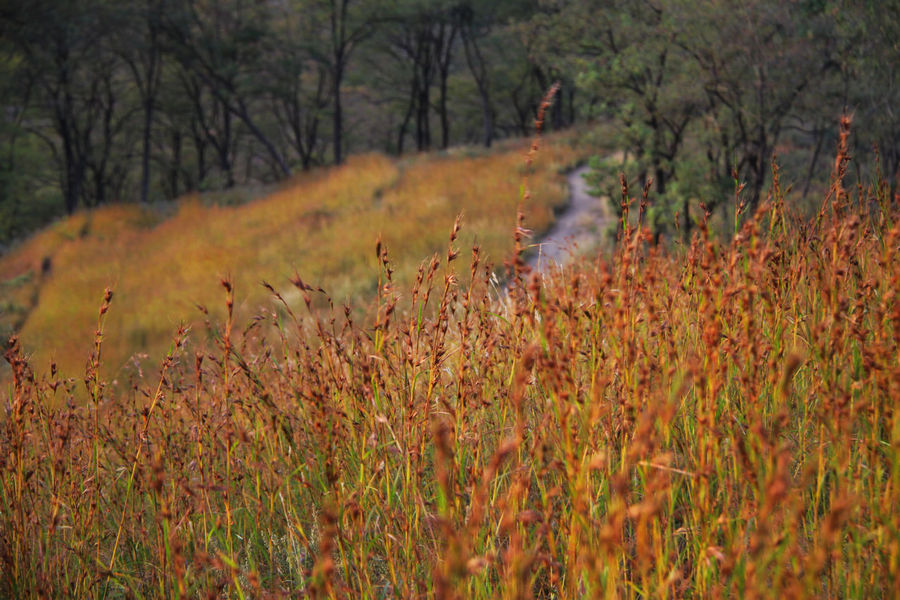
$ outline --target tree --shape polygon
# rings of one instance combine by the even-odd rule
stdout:
[[[323,50],[317,38],[317,23],[301,3],[288,3],[273,12],[273,21],[262,59],[265,80],[261,87],[269,100],[273,112],[288,146],[292,148],[300,160],[303,169],[309,169],[312,164],[320,159],[324,142],[320,130],[327,108],[331,102],[328,63],[324,58]]]
[[[242,122],[265,150],[278,173],[284,177],[292,172],[283,156],[264,129],[252,106],[259,93],[259,81],[254,76],[261,57],[262,41],[268,33],[268,23],[265,4],[260,3],[248,4],[239,0],[209,4],[193,0],[184,4],[179,11],[170,10],[166,29],[175,47],[176,55],[183,66],[203,82],[212,95],[236,118]]]
[[[773,152],[790,120],[803,121],[803,115],[796,110],[804,94],[811,93],[811,88],[824,81],[826,72],[833,65],[826,44],[832,37],[816,26],[824,17],[799,2],[776,3],[759,1],[725,5],[717,2],[685,3],[679,13],[679,20],[686,33],[678,38],[678,45],[691,55],[699,69],[698,77],[707,99],[707,110],[718,128],[721,150],[718,168],[725,175],[736,169],[739,176],[749,178],[749,210],[753,210],[758,203],[769,171]]]
[[[591,2],[577,1],[553,4],[550,10],[539,16],[544,48],[550,48],[554,40],[564,40],[568,62],[577,70],[580,85],[597,95],[605,106],[605,111],[621,122],[625,152],[637,160],[638,184],[643,187],[651,177],[659,200],[665,202],[670,183],[675,178],[677,163],[692,121],[699,115],[703,103],[694,85],[696,75],[687,55],[676,42],[681,28],[676,20],[681,9],[673,2],[612,2],[600,7]],[[681,197],[684,235],[688,235],[691,227],[687,195]]]
[[[392,67],[396,74],[388,74],[387,78],[393,87],[405,86],[407,89],[402,118],[397,137],[397,150],[402,152],[409,126],[414,120],[416,146],[419,151],[431,148],[432,140],[430,116],[433,109],[437,108],[441,129],[441,147],[446,148],[450,141],[450,124],[448,100],[448,82],[451,72],[459,28],[455,2],[444,0],[407,0],[396,5],[390,13],[384,16],[379,39],[381,50],[380,56],[387,58],[391,65],[380,69],[383,73]],[[436,108],[432,101],[432,87],[438,85],[438,100]]]
[[[105,33],[113,23],[108,5],[94,0],[76,0],[63,2],[54,0],[38,0],[14,7],[6,16],[4,33],[15,45],[22,57],[23,76],[33,84],[35,93],[35,113],[27,126],[44,141],[58,167],[59,179],[66,211],[72,213],[82,200],[87,206],[105,201],[110,182],[119,190],[124,180],[122,161],[128,158],[113,153],[113,146],[130,116],[130,109],[121,102],[121,80],[106,42]]]
[[[35,212],[35,198],[48,174],[41,140],[29,130],[28,121],[31,117],[35,95],[33,82],[21,67],[22,57],[14,45],[0,41],[0,248],[14,237],[28,232],[29,226],[33,226],[31,214]],[[50,210],[50,215],[60,211]]]
[[[897,41],[900,37],[900,22],[894,17],[900,10],[900,1],[888,0],[882,2],[839,2],[834,15],[838,32],[834,37],[840,44],[835,53],[835,60],[840,67],[837,94],[839,107],[853,116],[854,156],[858,165],[877,148],[881,161],[881,167],[889,185],[888,196],[891,202],[897,202],[900,185],[900,83],[900,49]]]
[[[217,166],[225,177],[225,187],[230,188],[235,184],[234,166],[236,159],[236,144],[237,136],[233,122],[233,114],[217,94],[213,93],[204,80],[189,70],[182,69],[179,74],[181,88],[191,104],[190,131],[196,155],[197,181],[198,186],[204,183],[209,172],[209,164],[207,160],[207,149],[211,148],[215,155]]]
[[[475,10],[474,6],[469,3],[464,3],[458,8],[461,24],[461,34],[466,62],[476,84],[481,104],[483,135],[483,143],[487,148],[492,145],[494,133],[494,116],[491,98],[490,64],[486,54],[482,49],[483,40],[489,35],[494,24],[491,14]]]
[[[335,165],[342,163],[344,156],[344,120],[342,100],[342,85],[351,57],[360,44],[370,36],[374,30],[377,8],[371,0],[310,0],[307,9],[316,19],[327,23],[325,35],[326,42],[320,46],[322,50],[321,58],[328,67],[331,84],[332,114],[332,147]]]
[[[167,0],[146,0],[132,9],[124,8],[117,27],[113,28],[114,34],[118,34],[115,43],[117,52],[127,66],[138,94],[142,113],[141,134],[141,173],[139,193],[141,201],[145,203],[149,200],[150,188],[150,165],[154,117],[162,82],[163,60],[163,17],[169,7]]]

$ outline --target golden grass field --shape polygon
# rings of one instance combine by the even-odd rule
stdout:
[[[196,325],[203,322],[197,305],[208,306],[217,317],[222,315],[216,287],[221,276],[233,277],[240,315],[251,315],[271,297],[261,284],[264,280],[283,290],[297,308],[300,295],[290,292],[289,278],[296,273],[307,283],[324,288],[339,303],[349,299],[361,307],[374,295],[377,277],[374,244],[379,235],[391,249],[399,283],[410,284],[418,264],[440,249],[457,214],[463,215],[465,244],[477,240],[487,256],[499,265],[512,251],[511,235],[520,198],[527,140],[505,144],[498,152],[413,157],[398,161],[375,155],[353,157],[346,165],[299,176],[271,195],[237,206],[208,206],[197,197],[180,200],[174,215],[164,219],[137,205],[109,206],[59,222],[0,259],[0,283],[32,274],[24,284],[4,287],[4,294],[21,305],[37,301],[21,328],[19,336],[35,367],[47,370],[52,360],[66,376],[83,376],[86,354],[92,347],[97,308],[108,285],[115,294],[105,330],[104,349],[105,374],[114,375],[136,354],[147,354],[157,363],[168,347],[172,331],[182,323]],[[565,171],[588,152],[575,150],[564,138],[550,138],[535,162],[530,184],[534,194],[524,208],[530,226],[540,231],[551,223],[553,209],[566,203]],[[43,258],[51,257],[51,273],[41,276]]]
[[[54,309],[63,331],[27,327],[6,349],[11,375],[0,430],[0,596],[20,598],[824,598],[887,598],[900,596],[900,213],[884,187],[846,186],[846,130],[831,185],[812,220],[796,216],[777,181],[758,212],[741,216],[734,239],[717,240],[701,220],[690,243],[663,250],[625,214],[614,253],[582,260],[543,278],[523,267],[521,234],[492,237],[491,214],[507,228],[520,191],[522,149],[477,160],[419,158],[401,166],[379,157],[361,157],[343,169],[318,173],[258,203],[233,209],[208,209],[190,202],[154,229],[120,228],[132,209],[98,211],[86,237],[60,241],[77,219],[44,234],[58,244],[51,280],[69,272],[68,287],[47,284],[47,306],[60,306],[69,293],[77,310]],[[130,347],[120,329],[134,330],[134,321],[175,341],[165,356],[128,385],[109,380]],[[547,208],[561,198],[556,172],[577,154],[551,144],[543,150],[529,192]],[[65,318],[96,320],[100,322],[72,335],[69,363],[88,365],[78,380],[39,370],[70,327]],[[286,281],[295,266],[307,282],[331,277],[333,294],[372,293],[363,312],[320,306],[323,294]],[[507,296],[498,298],[484,254],[499,257],[512,245],[517,257]],[[174,325],[191,308],[186,297],[210,304],[210,320],[188,332]],[[451,200],[460,179],[483,186],[472,200]],[[482,248],[472,248],[473,232],[449,227],[461,207]],[[114,274],[118,290],[111,300],[98,290]],[[487,198],[508,198],[508,208],[478,207]],[[40,260],[41,252],[25,244],[18,260]],[[384,239],[375,253],[369,234],[380,223]],[[46,349],[29,356],[29,336],[39,336]],[[550,209],[527,208],[538,227]],[[272,291],[255,287],[271,268]],[[203,335],[210,343],[186,346],[185,338]],[[436,184],[420,166],[444,174]]]

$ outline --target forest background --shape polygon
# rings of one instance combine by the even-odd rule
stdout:
[[[547,126],[554,129],[603,123],[613,145],[625,153],[613,164],[595,161],[595,186],[616,185],[622,170],[637,189],[651,183],[656,199],[649,219],[657,233],[689,236],[703,198],[705,210],[734,211],[729,199],[741,181],[752,209],[762,195],[775,153],[798,198],[805,198],[828,171],[821,167],[838,140],[838,116],[845,111],[854,118],[853,162],[859,182],[871,179],[880,168],[895,195],[900,157],[899,13],[898,2],[757,1],[737,2],[670,0],[602,3],[583,0],[228,0],[214,1],[4,0],[0,10],[0,249],[57,217],[87,207],[119,202],[158,203],[194,191],[213,191],[277,181],[314,166],[342,163],[348,154],[375,150],[395,154],[469,144],[491,145],[496,139],[530,134],[541,97],[555,80],[561,83]]]

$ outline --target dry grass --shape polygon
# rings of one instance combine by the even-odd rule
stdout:
[[[18,332],[34,364],[46,371],[53,360],[64,375],[79,375],[92,342],[96,307],[105,286],[115,289],[116,301],[106,330],[104,367],[106,376],[124,376],[121,370],[135,353],[147,353],[155,364],[165,353],[173,329],[182,324],[203,324],[195,305],[208,305],[218,319],[222,316],[215,292],[217,279],[233,273],[240,315],[250,317],[262,303],[271,305],[261,281],[286,282],[295,272],[328,290],[339,301],[351,300],[364,307],[375,294],[377,271],[370,244],[381,234],[395,255],[398,282],[410,284],[420,261],[443,246],[448,225],[460,212],[465,216],[467,245],[477,238],[485,253],[498,261],[511,252],[510,229],[519,200],[526,141],[506,145],[501,151],[476,158],[425,156],[398,163],[377,155],[352,158],[347,165],[298,177],[292,184],[260,200],[234,207],[206,206],[198,198],[181,201],[174,216],[162,219],[137,206],[113,206],[73,217],[40,234],[0,261],[0,281],[16,282],[2,290],[8,305],[33,307]],[[552,208],[566,202],[564,170],[580,157],[565,137],[548,143],[532,177],[536,200],[525,208],[535,228],[546,228],[552,220]],[[299,295],[283,289],[294,309],[300,303]],[[43,258],[50,257],[51,272],[41,275]]]
[[[98,333],[85,380],[91,401],[58,409],[81,383],[32,373],[15,342],[7,354],[15,373],[0,441],[0,554],[3,594],[14,597],[213,597],[434,598],[755,597],[871,598],[897,596],[900,577],[900,348],[900,225],[878,189],[852,197],[839,182],[846,161],[838,158],[835,183],[812,224],[790,217],[776,185],[768,203],[725,245],[698,233],[690,247],[667,254],[646,245],[647,235],[626,226],[613,259],[577,265],[547,280],[519,274],[505,303],[497,303],[479,250],[466,265],[455,227],[448,248],[408,286],[394,282],[388,252],[402,237],[378,245],[378,291],[369,319],[356,323],[352,311],[315,312],[316,292],[297,279],[294,289],[314,310],[265,309],[254,320],[235,316],[232,281],[222,281],[223,318],[211,320],[209,351],[186,354],[181,329],[159,371],[127,385],[110,385],[99,373],[107,341]],[[108,331],[118,296],[101,308],[98,331]]]

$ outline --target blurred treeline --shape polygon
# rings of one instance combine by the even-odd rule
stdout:
[[[541,97],[555,80],[561,83],[547,127],[558,128],[601,122],[624,154],[613,162],[598,162],[598,187],[604,184],[603,169],[626,172],[630,183],[641,188],[652,179],[657,223],[674,223],[680,213],[686,230],[700,198],[712,210],[742,183],[751,206],[763,195],[775,151],[801,196],[817,184],[836,141],[839,114],[853,114],[855,165],[880,165],[895,194],[900,156],[900,2],[656,0],[652,1],[517,0],[1,0],[0,19],[0,244],[9,242],[61,214],[104,203],[170,199],[189,191],[222,189],[246,182],[274,181],[311,166],[339,163],[348,153],[372,150],[395,153],[477,143],[530,133]]]

